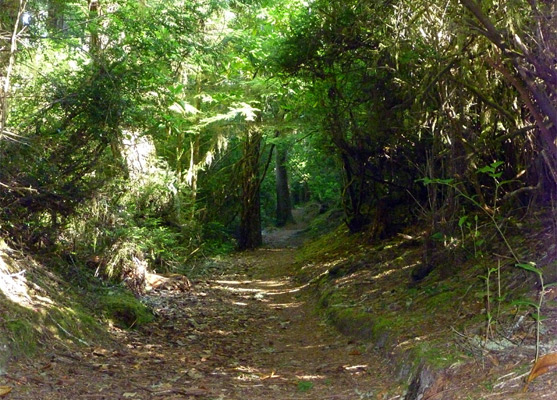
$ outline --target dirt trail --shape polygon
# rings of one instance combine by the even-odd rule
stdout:
[[[288,277],[294,261],[294,250],[290,248],[268,248],[232,256],[220,264],[218,277],[196,283],[192,292],[160,291],[145,298],[158,315],[155,322],[137,331],[116,331],[117,345],[111,349],[85,348],[80,351],[56,350],[42,358],[25,364],[12,365],[4,381],[14,387],[9,399],[257,399],[352,399],[401,398],[386,395],[385,387],[390,383],[385,373],[387,369],[383,362],[364,346],[339,335],[326,326],[314,313],[307,292]],[[284,244],[295,244],[294,236],[300,231],[298,227],[278,233]]]

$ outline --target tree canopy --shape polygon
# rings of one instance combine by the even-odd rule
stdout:
[[[91,255],[113,247],[145,256],[154,268],[170,268],[181,257],[234,245],[246,250],[261,245],[261,224],[292,222],[291,204],[313,200],[326,208],[342,208],[345,222],[351,232],[368,232],[371,241],[389,237],[420,221],[433,232],[454,230],[465,205],[462,193],[493,214],[525,209],[534,203],[547,204],[554,201],[557,176],[555,73],[553,5],[542,2],[500,2],[469,0],[443,2],[334,0],[233,1],[31,0],[6,0],[0,3],[0,77],[1,230],[24,243],[39,248],[56,243],[62,248]]]

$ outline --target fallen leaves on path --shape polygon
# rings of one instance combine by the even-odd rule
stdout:
[[[387,369],[375,355],[363,346],[356,346],[327,328],[313,312],[313,307],[307,304],[307,299],[287,276],[287,266],[293,262],[293,249],[271,249],[232,257],[224,264],[218,279],[196,282],[189,291],[174,285],[164,285],[148,293],[143,299],[156,315],[156,321],[139,330],[125,331],[114,328],[115,343],[111,346],[52,350],[50,355],[12,367],[11,373],[17,385],[10,394],[10,399],[188,399],[351,399],[366,398],[356,394],[380,392],[390,380],[382,378]]]

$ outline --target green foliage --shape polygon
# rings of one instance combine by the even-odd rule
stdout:
[[[70,224],[66,241],[67,245],[71,245],[78,254],[99,255],[105,259],[103,274],[120,280],[126,272],[134,269],[134,258],[145,259],[151,268],[163,272],[168,271],[180,265],[191,251],[199,244],[201,229],[194,224],[179,224],[175,222],[174,209],[176,199],[168,189],[171,173],[159,168],[153,173],[144,177],[144,181],[123,182],[111,187],[104,193],[100,192],[92,202],[84,205]]]
[[[314,386],[313,382],[309,381],[299,381],[297,384],[298,391],[303,392],[307,392],[311,390]]]

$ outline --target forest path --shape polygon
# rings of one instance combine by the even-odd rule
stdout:
[[[381,359],[364,345],[350,340],[331,329],[315,314],[310,293],[291,279],[295,260],[295,249],[282,247],[262,249],[231,255],[219,263],[218,275],[196,283],[190,292],[168,291],[153,292],[144,298],[158,314],[154,323],[135,331],[115,331],[117,344],[114,348],[85,348],[79,351],[57,350],[21,368],[10,371],[10,378],[17,387],[10,395],[10,399],[235,399],[241,400],[262,399],[398,399],[387,395],[386,387],[391,383],[385,372],[388,368]],[[295,245],[299,237],[300,225],[272,233],[287,245]]]

